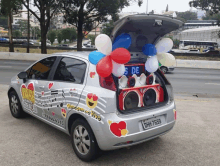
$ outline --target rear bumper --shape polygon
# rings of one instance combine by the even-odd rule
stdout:
[[[104,124],[95,125],[91,125],[91,123],[89,122],[92,128],[96,137],[98,145],[99,145],[100,149],[105,150],[111,150],[130,146],[138,144],[152,139],[162,135],[168,132],[173,128],[175,124],[174,115],[173,109],[175,109],[175,104],[173,101],[172,103],[163,107],[152,110],[147,111],[128,115],[117,114],[115,113],[107,114],[103,115],[104,119]],[[159,116],[163,116],[165,117],[163,123],[159,126],[146,130],[145,131],[142,124],[142,120],[158,117]],[[122,121],[126,123],[126,129],[128,132],[126,135],[116,136],[111,130],[110,124],[108,122],[110,121],[117,124],[116,129],[118,124]]]

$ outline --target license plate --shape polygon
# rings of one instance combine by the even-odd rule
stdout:
[[[152,119],[143,120],[142,123],[144,129],[147,130],[151,128],[153,128],[162,124],[162,117],[160,116],[161,117],[150,118]]]

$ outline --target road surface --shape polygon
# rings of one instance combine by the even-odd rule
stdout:
[[[174,94],[177,95],[184,95],[191,96],[196,95],[200,97],[212,97],[216,98],[220,97],[220,70],[201,69],[181,68],[174,68],[176,69],[172,72],[166,74],[166,75],[168,79],[171,83],[174,89]],[[22,71],[30,66],[33,62],[21,61],[4,61],[0,60],[0,84],[9,84],[11,78],[16,74],[21,71]]]

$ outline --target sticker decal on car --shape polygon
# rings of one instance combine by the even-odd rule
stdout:
[[[97,106],[98,100],[98,96],[94,95],[96,94],[90,93],[88,94],[87,95],[86,102],[87,106],[91,109],[93,109]]]
[[[21,91],[22,101],[25,107],[30,110],[32,111],[34,110],[35,98],[35,90],[34,83],[29,83],[27,86],[24,84],[21,85]]]
[[[90,72],[90,78],[95,78],[96,72]]]
[[[110,120],[108,120],[109,127],[112,134],[118,137],[126,137],[128,133],[127,126],[126,122],[125,121],[121,121],[118,123],[114,122]]]
[[[102,121],[100,120],[102,120],[100,115],[99,115],[94,111],[90,110],[86,110],[86,109],[79,107],[74,106],[76,105],[67,104],[67,109],[70,110],[75,110],[79,112],[81,112],[85,114],[90,116],[100,122]]]
[[[48,84],[48,88],[49,90],[53,87],[54,83],[52,82]]]

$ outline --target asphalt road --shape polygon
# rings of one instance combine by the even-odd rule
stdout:
[[[179,68],[174,68],[176,69],[172,72],[167,73],[166,76],[173,86],[174,90],[174,94],[177,96],[181,95],[182,96],[191,96],[196,95],[200,97],[211,97],[211,98],[215,97],[220,98],[220,70],[201,69]],[[33,62],[21,61],[1,61],[0,59],[0,84],[9,84],[11,78],[18,73],[23,70],[29,67]]]
[[[113,151],[103,152],[102,156],[90,163],[83,162],[76,157],[72,148],[69,136],[30,116],[23,119],[16,119],[11,116],[8,105],[8,101],[6,93],[7,89],[7,85],[0,85],[0,94],[1,98],[0,103],[1,107],[0,112],[0,166],[46,166],[50,165],[57,166],[68,166],[72,165],[77,166],[97,165],[122,166],[128,166],[139,165],[147,166],[201,166],[220,166],[220,160],[219,156],[220,148],[220,108],[220,99],[205,99],[178,97],[176,98],[177,112],[177,121],[173,130],[165,135],[150,141],[134,146],[129,149],[121,149]]]

